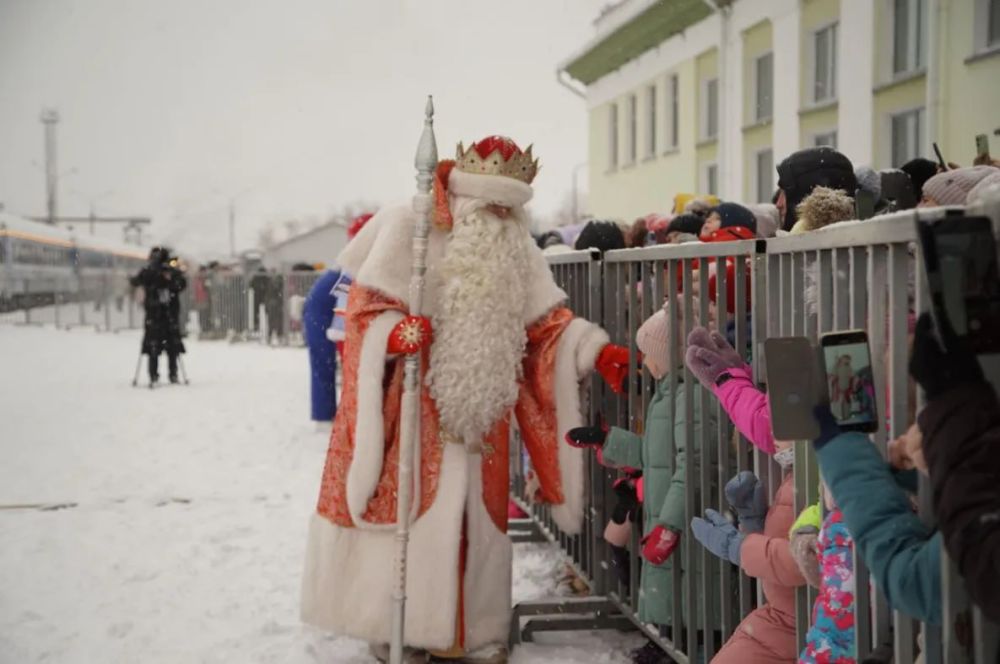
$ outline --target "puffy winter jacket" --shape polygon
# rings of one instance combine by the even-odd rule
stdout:
[[[644,432],[641,436],[615,426],[611,429],[602,451],[604,462],[615,466],[641,468],[643,472],[643,535],[648,534],[656,525],[663,525],[682,533],[680,546],[663,565],[654,565],[643,559],[639,602],[639,618],[645,622],[667,625],[672,624],[673,562],[685,559],[690,534],[685,513],[685,476],[688,454],[686,427],[686,390],[684,384],[679,384],[674,408],[675,418],[671,420],[671,382],[669,376],[660,381],[647,409]],[[695,439],[699,438],[703,426],[707,428],[710,441],[717,439],[716,422],[710,410],[707,419],[703,418],[699,400],[695,398],[693,406]],[[720,617],[717,598],[712,613]],[[676,449],[676,456],[671,455],[671,437]],[[699,556],[695,556],[696,570],[700,569]],[[695,461],[695,474],[698,467]]]
[[[1000,406],[996,394],[987,383],[958,387],[929,402],[918,418],[923,434],[923,449],[930,471],[936,516],[948,551],[955,560],[972,598],[991,620],[1000,623],[1000,481]]]
[[[840,509],[857,548],[892,607],[921,620],[936,624],[941,623],[941,537],[924,524],[913,511],[907,495],[899,486],[888,465],[866,435],[855,432],[844,432],[817,449],[820,472]]]
[[[818,664],[822,662],[836,662],[846,664],[854,661],[855,624],[854,619],[855,578],[853,560],[852,541],[840,510],[833,510],[824,519],[818,540],[821,585],[813,609],[811,623],[806,635],[806,645],[798,661],[803,664]]]
[[[775,454],[774,438],[772,432],[768,396],[753,384],[751,367],[745,366],[727,370],[731,378],[719,386],[714,387],[714,392],[736,427],[750,442],[767,454]]]

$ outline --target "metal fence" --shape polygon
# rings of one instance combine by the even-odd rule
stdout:
[[[202,339],[257,340],[268,343],[302,344],[301,304],[321,272],[258,273],[247,276],[242,273],[204,270],[187,274],[187,287],[180,295],[180,317],[182,329],[196,332]],[[53,325],[59,328],[92,327],[100,331],[112,331],[143,328],[144,315],[141,290],[131,287],[128,274],[111,271],[84,275],[73,280],[70,290],[49,289],[18,301],[17,306],[0,314],[0,322],[10,324]]]
[[[922,398],[910,387],[907,370],[908,329],[914,317],[929,306],[915,235],[914,216],[937,217],[947,212],[937,209],[902,213],[874,221],[794,237],[728,243],[671,245],[609,252],[601,259],[587,252],[573,252],[549,258],[555,278],[566,291],[574,313],[603,325],[614,342],[630,346],[633,375],[640,375],[633,341],[638,326],[667,300],[670,339],[685,339],[690,328],[714,314],[715,325],[740,349],[746,348],[758,383],[764,385],[763,340],[778,336],[805,336],[815,341],[819,334],[833,330],[866,329],[870,339],[877,408],[886,423],[872,438],[884,456],[888,439],[904,434]],[[545,506],[522,503],[544,535],[561,546],[575,570],[589,585],[590,597],[567,601],[526,603],[515,608],[514,640],[543,630],[613,627],[626,618],[678,662],[708,661],[748,613],[765,599],[757,583],[735,566],[717,559],[686,531],[674,556],[673,588],[685,590],[662,600],[671,602],[674,625],[649,625],[639,617],[640,527],[632,527],[630,584],[621,583],[611,565],[602,533],[615,502],[612,485],[619,472],[601,466],[589,454],[584,529],[578,537],[561,534]],[[924,662],[996,662],[999,630],[970,605],[961,580],[946,555],[942,575],[943,627],[922,624],[890,607],[855,553],[855,620],[857,661],[881,646],[891,644],[895,663],[913,662],[917,654],[916,637],[922,630]],[[781,469],[768,455],[756,450],[744,439],[733,445],[733,426],[716,398],[683,367],[682,346],[671,343],[671,416],[682,393],[685,412],[685,522],[709,509],[727,510],[723,486],[739,470],[753,469],[774,495],[783,478]],[[589,387],[591,418],[601,413],[608,423],[640,434],[655,383],[644,370],[625,395],[614,395],[595,380]],[[817,500],[819,476],[811,444],[797,444],[793,478],[796,513]],[[795,618],[800,652],[816,594],[805,586],[797,590]],[[524,496],[524,454],[516,448],[512,456],[515,497]],[[932,523],[927,480],[920,478],[921,516]],[[679,440],[663,440],[674,459]],[[701,412],[701,427],[692,418],[696,408]]]

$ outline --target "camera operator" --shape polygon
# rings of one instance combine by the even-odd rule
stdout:
[[[150,252],[148,264],[129,281],[135,287],[142,287],[144,291],[145,328],[141,352],[148,355],[150,384],[154,385],[158,380],[158,359],[161,352],[167,352],[169,369],[169,379],[171,383],[178,383],[178,354],[185,352],[181,336],[179,314],[180,308],[179,295],[186,286],[186,280],[182,272],[171,259],[169,250],[163,247],[154,247]]]

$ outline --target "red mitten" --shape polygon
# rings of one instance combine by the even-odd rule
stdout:
[[[679,544],[680,534],[661,525],[657,525],[651,532],[642,539],[642,555],[645,560],[655,565],[661,565],[668,559]]]
[[[407,316],[395,326],[389,336],[387,350],[389,354],[414,354],[429,346],[432,340],[432,332],[430,320],[424,317],[412,316]]]
[[[622,393],[629,366],[629,350],[625,347],[608,343],[601,351],[595,364],[596,369],[615,393]]]

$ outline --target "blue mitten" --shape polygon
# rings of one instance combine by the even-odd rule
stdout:
[[[766,487],[751,471],[744,470],[730,480],[725,487],[725,494],[728,501],[737,513],[741,530],[748,533],[755,533],[762,532],[764,528],[764,521],[768,510]]]
[[[724,517],[714,510],[708,508],[705,512],[705,519],[697,517],[692,519],[691,526],[695,538],[712,553],[723,560],[727,560],[739,566],[740,561],[740,550],[742,542],[746,535],[742,533]]]
[[[820,426],[820,434],[818,438],[813,441],[814,447],[817,451],[827,443],[842,433],[842,431],[831,412],[828,404],[819,404],[814,407],[814,416]]]

